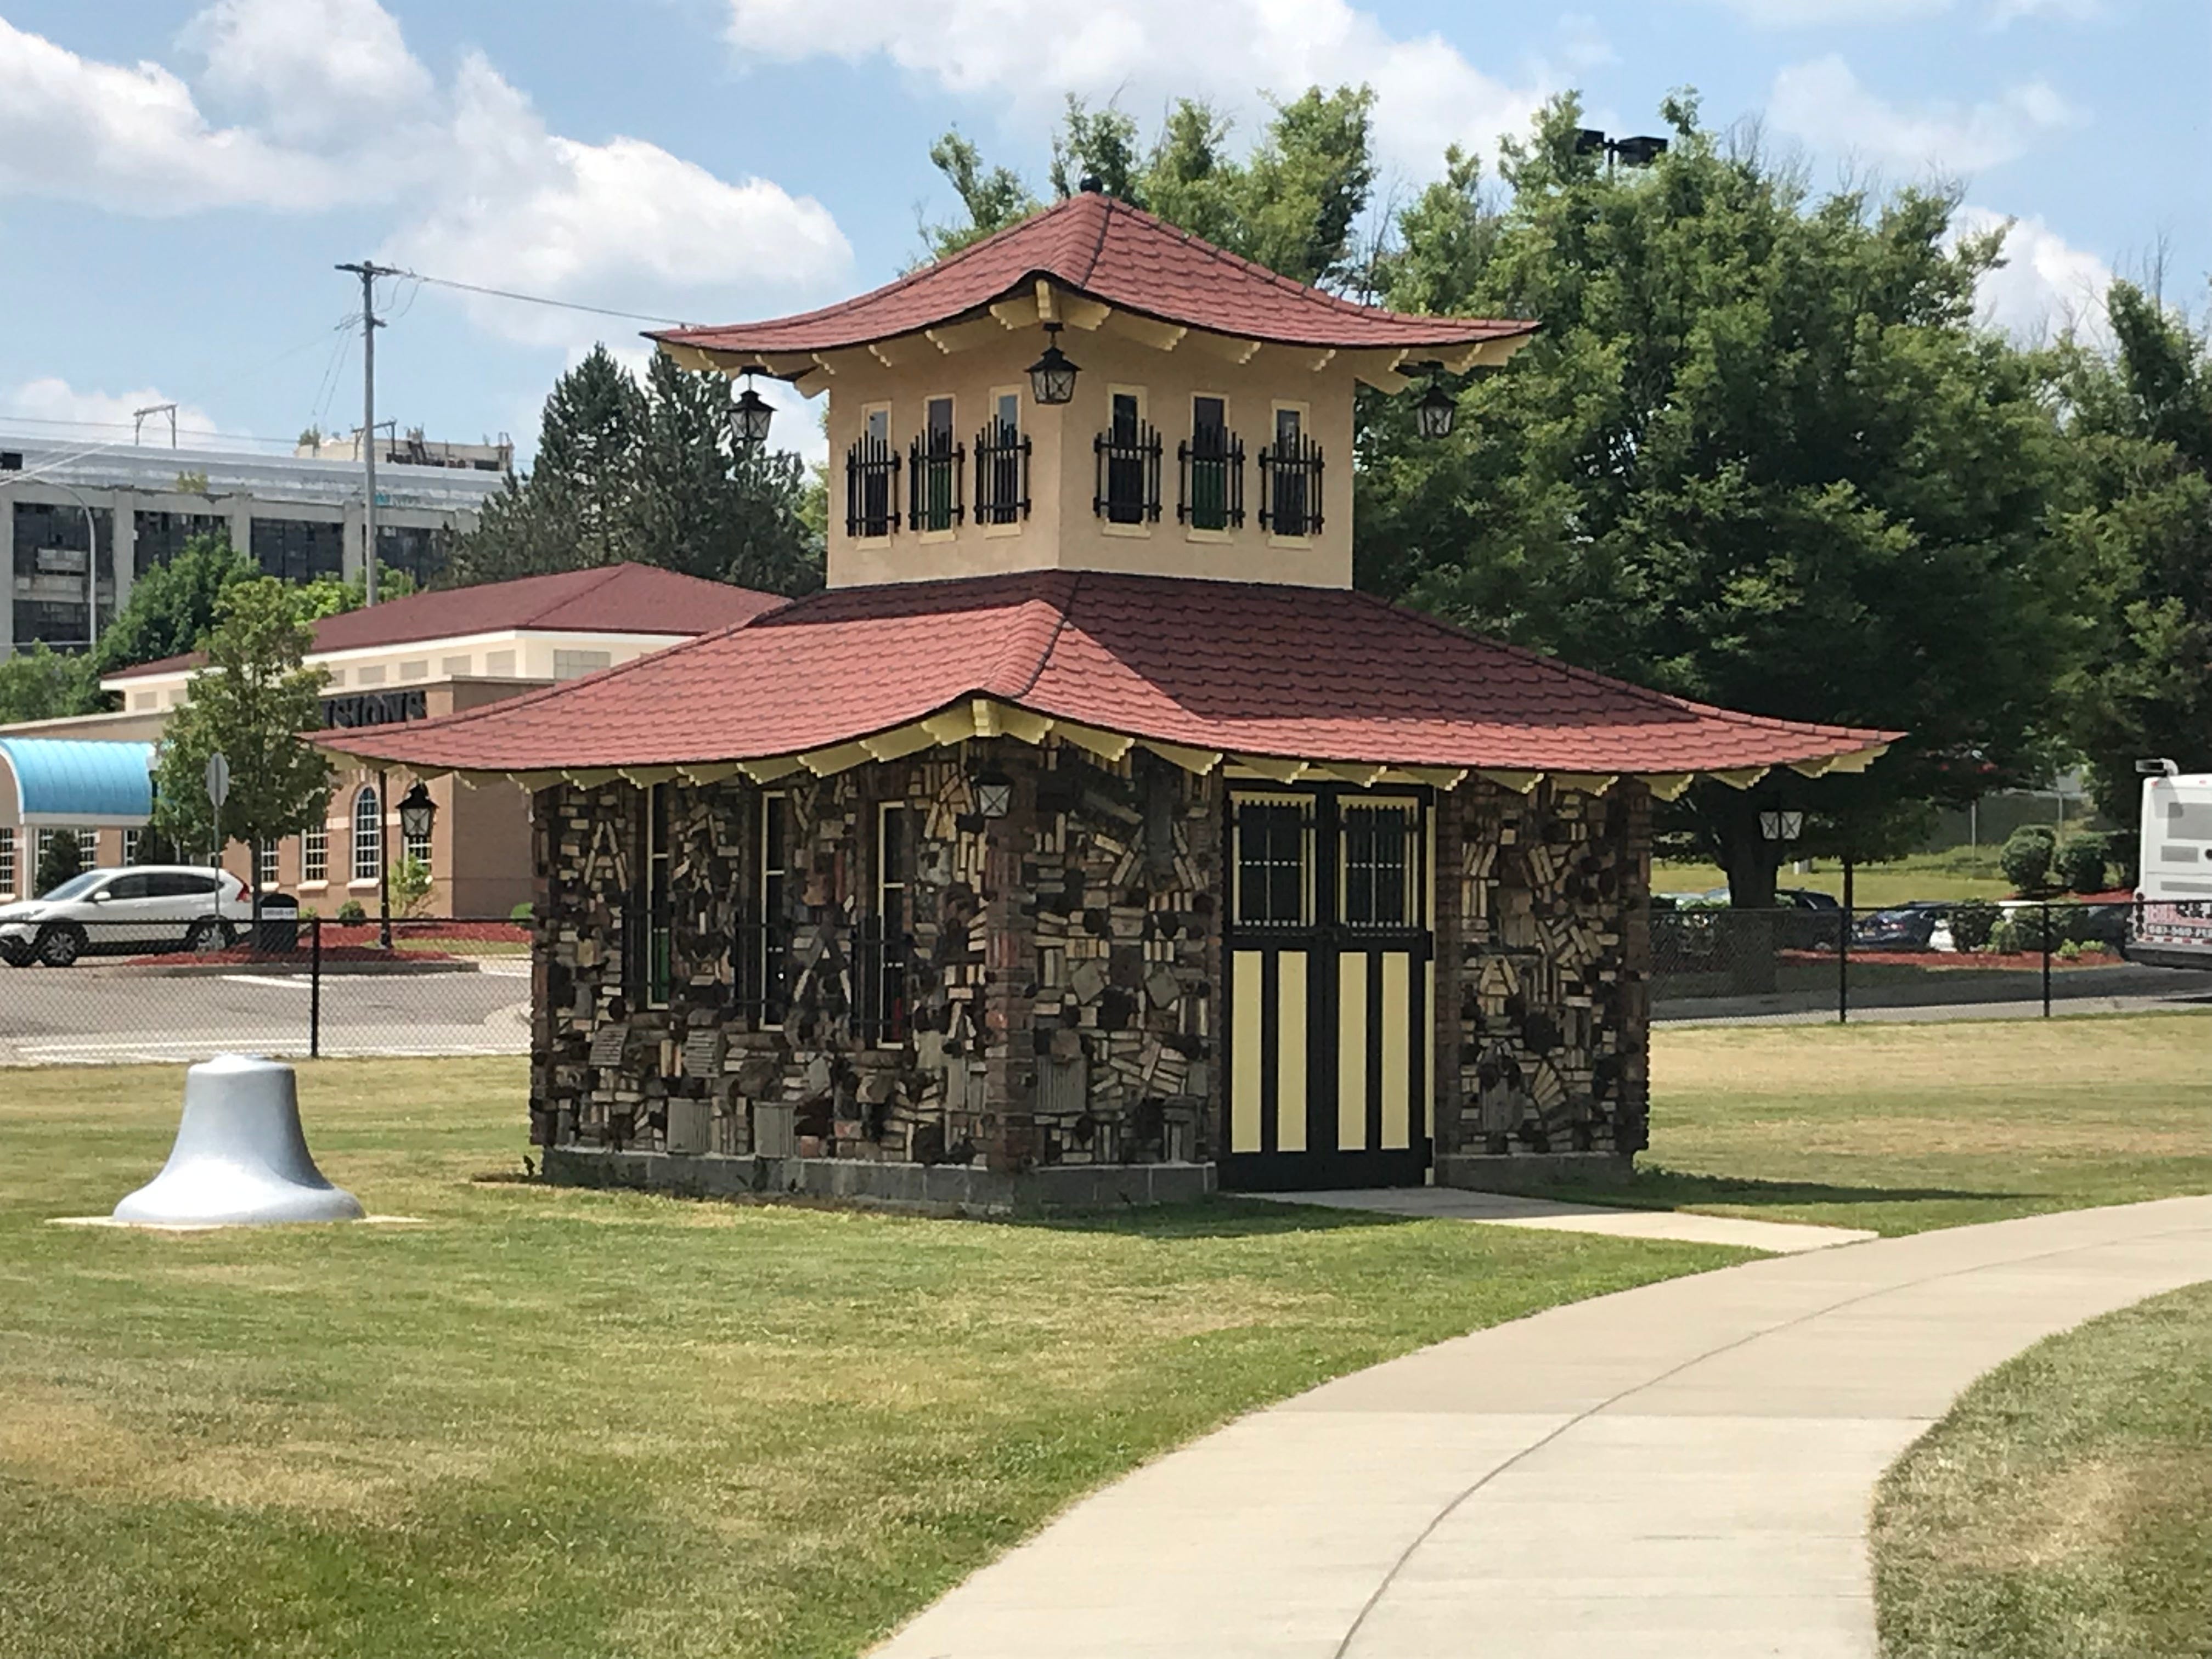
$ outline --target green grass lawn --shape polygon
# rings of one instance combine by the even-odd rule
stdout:
[[[1560,1195],[1908,1232],[2041,1212],[2212,1190],[2212,1019],[2188,1013],[2021,1021],[1664,1030],[1654,1034],[1652,1146],[1627,1188],[1553,1189]]]
[[[2195,1659],[2212,1650],[2212,1285],[2202,1285],[2137,1304],[2043,1342],[1978,1381],[1944,1419],[1887,1473],[1878,1492],[1873,1532],[1879,1622],[1886,1659]]]
[[[1741,1259],[1738,1252],[1222,1202],[1076,1224],[1006,1224],[732,1206],[471,1181],[520,1167],[520,1061],[325,1062],[301,1068],[311,1140],[327,1173],[371,1206],[426,1224],[163,1235],[43,1225],[47,1216],[102,1212],[157,1169],[173,1132],[180,1076],[167,1067],[0,1073],[0,1654],[47,1659],[324,1659],[850,1655],[1089,1488],[1249,1407],[1436,1340],[1561,1302]]]
[[[1998,866],[1996,847],[1978,848],[1959,848],[1911,856],[1889,863],[1858,866],[1854,873],[1854,902],[1859,909],[1872,909],[1915,900],[1999,899],[2012,892]],[[1725,873],[1715,865],[1679,860],[1654,860],[1651,880],[1654,892],[1699,893],[1728,884]],[[1802,875],[1785,864],[1778,880],[1780,886],[1823,891],[1841,898],[1842,871],[1837,860],[1820,860]]]

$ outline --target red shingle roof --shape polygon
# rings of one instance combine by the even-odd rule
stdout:
[[[781,597],[641,564],[623,563],[457,588],[418,592],[366,608],[322,618],[314,624],[313,652],[320,653],[517,630],[655,635],[684,639],[744,621],[787,603]],[[171,672],[199,665],[202,657],[195,653],[137,665],[106,677],[116,680]]]
[[[1534,322],[1421,316],[1363,306],[1300,283],[1233,255],[1109,196],[1083,192],[948,258],[868,294],[811,313],[753,324],[659,331],[649,337],[714,351],[773,353],[825,351],[881,341],[951,321],[1030,287],[1038,276],[1099,301],[1164,321],[1272,343],[1337,349],[1441,347],[1529,334]]]
[[[1583,773],[1680,773],[1779,764],[1863,750],[1897,734],[1766,719],[1691,703],[1465,634],[1433,619],[1347,591],[1085,573],[1048,572],[833,591],[587,679],[440,720],[344,734],[343,753],[397,763],[488,772],[614,768],[761,759],[830,747],[901,726],[977,696],[1117,733],[1195,749],[1306,760]]]

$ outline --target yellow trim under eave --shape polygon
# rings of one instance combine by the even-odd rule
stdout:
[[[1695,778],[1694,773],[1681,773],[1639,775],[1639,780],[1655,799],[1666,801],[1678,799],[1688,788]]]

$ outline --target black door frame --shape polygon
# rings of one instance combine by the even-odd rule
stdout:
[[[1255,777],[1229,781],[1222,809],[1221,1120],[1218,1179],[1222,1190],[1285,1191],[1425,1185],[1432,1152],[1427,1109],[1434,1039],[1427,977],[1433,957],[1433,876],[1429,866],[1435,792],[1426,787],[1274,781]],[[1240,793],[1310,796],[1313,800],[1312,920],[1308,927],[1238,925],[1237,798]],[[1423,908],[1422,926],[1396,929],[1349,926],[1339,915],[1338,888],[1342,850],[1341,806],[1377,795],[1415,802],[1419,811],[1407,855],[1414,863],[1413,890]],[[1277,1113],[1281,957],[1287,951],[1304,957],[1307,975],[1306,1149],[1279,1151]],[[1402,1149],[1382,1149],[1382,1046],[1372,1039],[1382,1022],[1383,956],[1409,957],[1409,1145]],[[1366,1147],[1338,1149],[1339,1012],[1343,960],[1356,956],[1367,958]],[[1235,957],[1252,951],[1261,954],[1261,1151],[1230,1151],[1236,1065]]]

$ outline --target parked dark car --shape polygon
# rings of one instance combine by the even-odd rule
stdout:
[[[1938,925],[1948,920],[1952,907],[1948,901],[1916,901],[1860,915],[1855,920],[1851,933],[1854,948],[1864,950],[1922,952],[1934,949],[1934,934]]]

